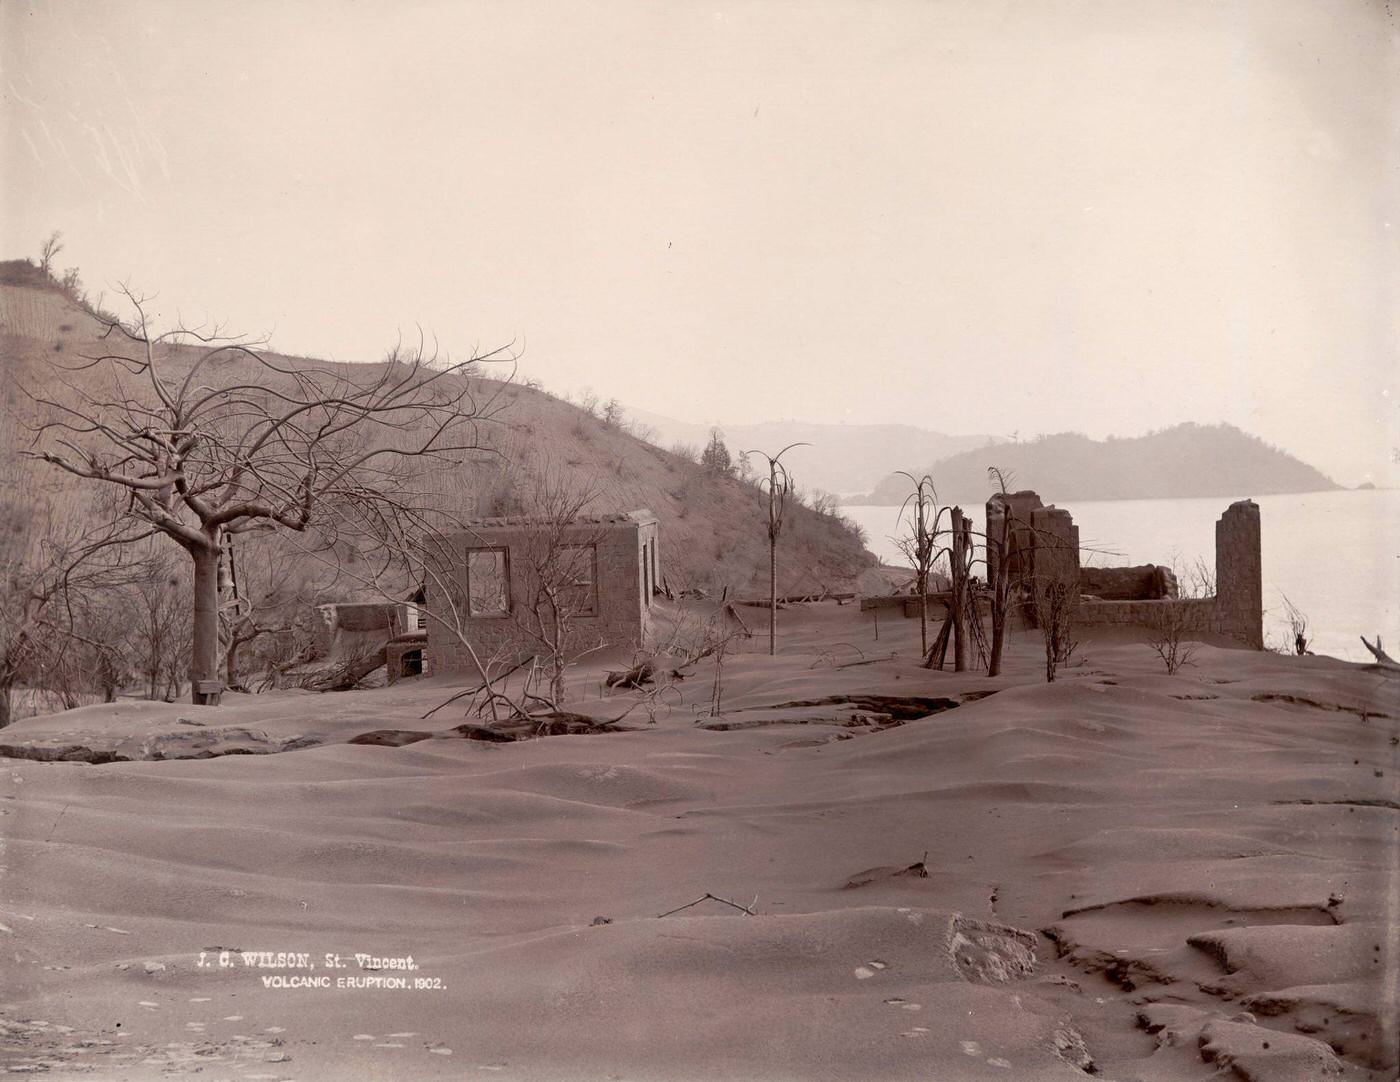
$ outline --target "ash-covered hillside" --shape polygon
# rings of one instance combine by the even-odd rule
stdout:
[[[591,510],[651,509],[660,519],[663,574],[671,588],[728,589],[741,595],[767,593],[767,497],[751,484],[703,468],[696,462],[639,439],[619,424],[519,381],[529,370],[525,362],[514,380],[491,378],[499,369],[475,378],[478,400],[491,402],[490,418],[479,427],[483,453],[474,455],[462,467],[427,481],[455,509],[467,514],[491,515],[529,510],[531,480],[543,472],[568,475],[569,483],[592,494]],[[51,466],[21,456],[21,452],[50,438],[34,434],[45,413],[31,398],[35,390],[62,399],[65,383],[91,389],[102,368],[83,368],[83,358],[110,351],[103,324],[72,293],[27,261],[0,262],[0,443],[4,464],[0,495],[15,510],[57,507],[68,522],[96,512],[98,486],[66,476]],[[857,530],[836,515],[793,504],[780,540],[779,589],[785,593],[853,589],[874,564]],[[352,371],[356,366],[310,358],[277,356],[280,366]],[[12,552],[30,546],[21,514],[7,518],[15,525],[4,542]],[[188,370],[198,351],[175,346],[163,360],[174,371]],[[237,361],[221,366],[218,379],[238,378]],[[109,299],[104,306],[125,317],[116,302]]]

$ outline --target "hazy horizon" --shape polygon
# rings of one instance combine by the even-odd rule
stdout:
[[[688,423],[903,423],[946,433],[1136,435],[1185,421],[1230,423],[1292,453],[1345,485],[1400,483],[1395,386],[1400,307],[1395,229],[1400,138],[1400,37],[1383,2],[930,2],[847,3],[562,7],[545,3],[132,3],[4,3],[0,52],[4,169],[0,251],[31,259],[51,229],[65,233],[58,269],[75,266],[94,294],[122,280],[158,294],[162,316],[221,320],[286,352],[372,361],[417,322],[456,355],[518,339],[523,373],[559,393],[582,389]]]

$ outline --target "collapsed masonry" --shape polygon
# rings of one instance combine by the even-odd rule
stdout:
[[[331,686],[349,686],[383,665],[388,682],[423,672],[424,622],[420,607],[413,602],[341,601],[307,606],[289,616],[288,625],[254,641],[249,649],[272,669],[277,687],[321,687],[321,681],[331,680]]]
[[[1024,581],[1078,581],[1081,598],[1074,617],[1077,626],[1158,625],[1163,604],[1186,605],[1195,610],[1192,626],[1235,639],[1250,648],[1263,649],[1261,530],[1259,506],[1247,499],[1231,504],[1216,523],[1215,596],[1179,599],[1176,578],[1168,567],[1150,565],[1122,568],[1081,568],[1079,534],[1068,511],[1043,504],[1037,493],[1028,490],[991,496],[986,505],[987,537],[1000,537],[1009,517],[1010,529],[1006,549],[1013,576]],[[998,565],[995,551],[988,549],[988,581],[995,581]]]

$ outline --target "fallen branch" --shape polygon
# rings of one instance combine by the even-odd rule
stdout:
[[[474,695],[486,689],[487,685],[482,683],[454,694],[446,700],[424,714],[420,720],[425,720],[433,714],[461,698]],[[493,685],[497,679],[504,680],[510,676],[525,665],[535,660],[534,655],[519,662],[500,677],[492,679]]]
[[[630,669],[623,671],[608,670],[604,686],[615,688],[622,688],[641,689],[642,685],[653,682],[655,675],[655,666],[649,661],[644,661]]]
[[[863,664],[865,657],[864,652],[852,643],[842,641],[832,644],[832,649],[822,653],[810,668],[816,668],[824,664],[837,668],[844,667],[836,662],[835,647],[842,646],[848,646],[859,655],[861,660],[849,664]]]
[[[752,638],[752,632],[740,615],[732,602],[726,602],[724,606],[724,613],[740,625],[743,633],[746,638]]]
[[[756,915],[753,908],[757,904],[758,894],[748,908],[744,906],[729,900],[707,893],[701,897],[691,902],[677,908],[658,915],[658,919],[672,915],[699,904],[707,900],[713,900],[734,908],[751,916]]]
[[[1384,651],[1381,638],[1378,634],[1374,645],[1370,643],[1361,635],[1361,641],[1367,650],[1375,657],[1377,664],[1387,669],[1400,670],[1400,665]]]
[[[899,656],[897,652],[893,652],[888,655],[886,655],[845,662],[833,665],[833,668],[840,669],[863,666],[889,661],[896,660]]]

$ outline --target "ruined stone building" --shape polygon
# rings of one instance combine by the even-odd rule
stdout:
[[[1077,584],[1081,597],[1074,619],[1077,626],[1138,625],[1152,627],[1162,604],[1190,605],[1196,611],[1193,624],[1201,630],[1225,636],[1253,649],[1263,649],[1261,529],[1259,506],[1247,499],[1230,504],[1215,525],[1215,594],[1211,597],[1178,600],[1178,585],[1170,568],[1151,565],[1126,568],[1081,568],[1079,534],[1068,511],[1043,504],[1035,491],[993,495],[986,504],[987,536],[1000,537],[1003,524],[1010,520],[1008,551],[1013,576],[1027,583],[1057,578]],[[989,580],[994,580],[997,568],[995,551],[989,551]]]
[[[650,637],[652,600],[659,580],[658,523],[652,512],[640,510],[627,513],[579,516],[564,524],[527,516],[477,520],[447,540],[445,566],[435,566],[427,585],[426,607],[433,612],[450,613],[482,661],[521,658],[540,653],[540,644],[530,637],[542,618],[549,628],[551,603],[565,613],[564,628],[570,654],[603,647],[640,645]],[[455,636],[435,620],[427,620],[427,665],[432,673],[475,672],[469,654]],[[542,585],[548,585],[553,602],[541,602]]]

